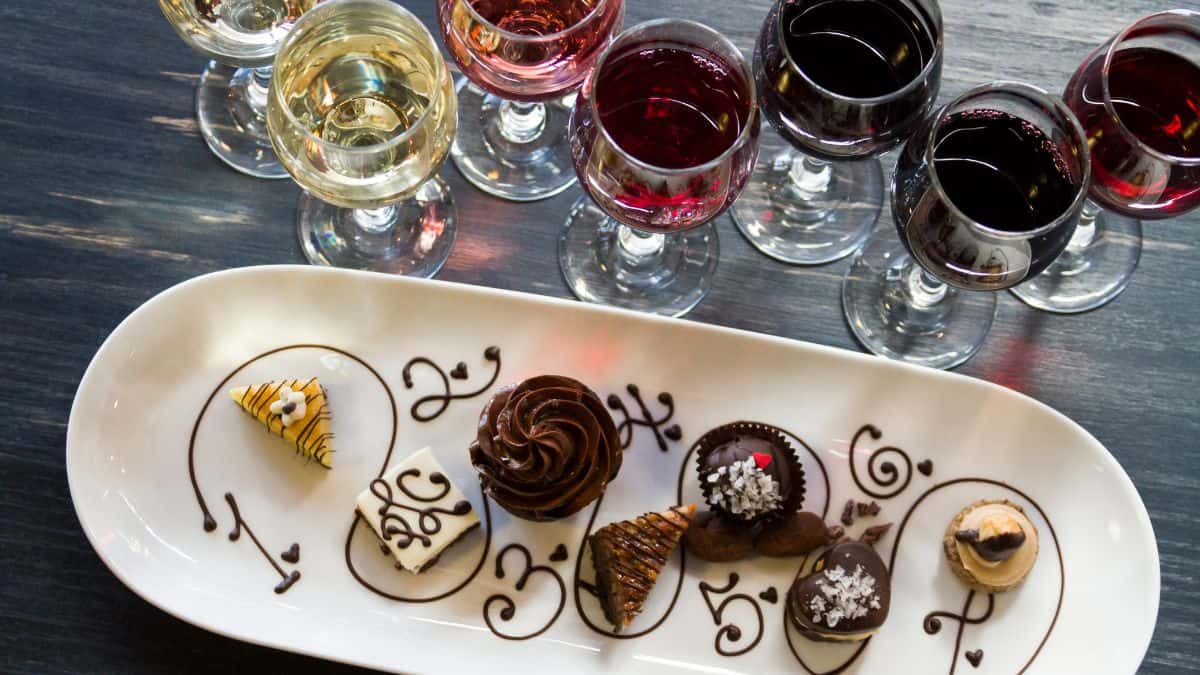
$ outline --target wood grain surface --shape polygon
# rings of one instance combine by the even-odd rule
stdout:
[[[152,1],[5,0],[0,6],[0,332],[0,671],[38,673],[353,672],[347,668],[226,639],[168,616],[131,593],[105,568],[82,534],[69,497],[64,462],[66,423],[73,395],[90,357],[116,324],[142,302],[171,285],[209,271],[245,265],[303,261],[292,225],[298,189],[292,182],[255,180],[226,169],[203,145],[193,117],[193,94],[204,61],[175,36]],[[1163,590],[1158,629],[1141,673],[1200,673],[1200,518],[1189,500],[1200,493],[1200,267],[1197,263],[1200,213],[1148,225],[1141,267],[1125,295],[1101,310],[1071,318],[1038,313],[1001,293],[999,318],[982,352],[960,371],[1026,392],[1076,419],[1112,450],[1136,483],[1153,519],[1161,553]],[[991,78],[1021,79],[1059,92],[1086,52],[1141,14],[1170,7],[1150,0],[943,0],[947,45],[942,99]],[[839,283],[847,262],[816,268],[791,268],[755,253],[724,215],[718,222],[723,255],[713,291],[690,318],[857,350],[840,312]],[[490,199],[464,182],[448,162],[441,173],[451,184],[459,206],[459,242],[440,278],[566,297],[554,252],[559,225],[579,188],[529,206]],[[698,19],[724,31],[747,53],[767,8],[766,0],[646,0],[627,4],[626,25],[663,15]],[[433,0],[418,0],[409,6],[433,27]],[[1171,0],[1198,9],[1197,0]]]

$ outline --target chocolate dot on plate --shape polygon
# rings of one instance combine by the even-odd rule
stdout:
[[[932,475],[933,467],[933,462],[928,459],[922,461],[917,464],[917,468],[923,475],[928,476]]]
[[[677,423],[665,429],[663,433],[669,439],[673,441],[679,441],[682,437],[682,432],[681,428]]]
[[[983,650],[979,649],[971,651],[967,651],[964,655],[969,663],[974,667],[978,668],[984,656]]]

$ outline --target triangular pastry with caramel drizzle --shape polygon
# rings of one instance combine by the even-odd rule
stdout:
[[[640,612],[659,575],[688,528],[696,508],[693,503],[682,507],[674,507],[660,513],[648,513],[635,519],[609,524],[598,531],[589,538],[596,575],[596,589],[606,617],[614,626],[617,632],[623,630]]]
[[[277,435],[295,447],[298,454],[318,463],[326,468],[332,468],[332,435],[329,431],[330,412],[328,408],[325,392],[316,377],[306,380],[291,380],[273,381],[261,384],[237,387],[230,390],[230,396],[249,414],[266,426],[269,433]]]

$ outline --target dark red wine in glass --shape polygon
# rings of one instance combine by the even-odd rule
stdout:
[[[645,41],[624,46],[608,55],[592,86],[581,93],[572,120],[572,142],[577,171],[586,190],[605,211],[624,224],[644,230],[662,232],[693,227],[718,215],[733,201],[747,178],[755,156],[755,144],[742,141],[743,131],[756,138],[758,130],[748,82],[722,58],[702,47]]]
[[[953,113],[938,125],[933,146],[933,162],[940,190],[931,183],[926,155],[905,150],[898,159],[896,173],[897,226],[902,240],[925,269],[949,284],[973,290],[1001,290],[1039,273],[1061,253],[1073,232],[1074,220],[1067,219],[1054,228],[1044,229],[1071,211],[1083,188],[1083,177],[1061,147],[1035,125],[1015,115],[995,109],[980,108]],[[962,217],[981,227],[963,225]]]
[[[1200,65],[1164,47],[1139,46],[1136,37],[1127,47],[1114,50],[1107,71],[1107,97],[1104,76],[1107,48],[1092,54],[1068,85],[1063,97],[1081,121],[1092,145],[1093,179],[1091,197],[1104,206],[1125,215],[1146,219],[1172,217],[1200,205]]]
[[[862,158],[880,154],[904,140],[931,110],[939,86],[941,60],[939,22],[929,4],[910,0],[785,0],[774,7],[764,26],[756,53],[756,74],[765,117],[787,140],[804,151],[829,160]]]

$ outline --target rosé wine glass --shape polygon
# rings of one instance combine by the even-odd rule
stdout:
[[[446,47],[465,77],[456,84],[462,116],[451,153],[456,166],[471,183],[485,192],[511,201],[532,201],[558,194],[576,181],[565,131],[575,92],[602,51],[621,27],[624,0],[437,0],[438,19]]]

